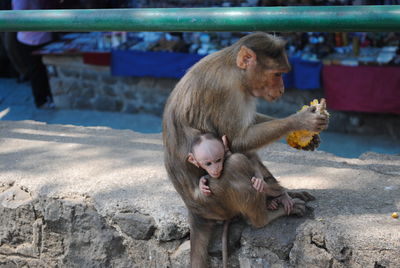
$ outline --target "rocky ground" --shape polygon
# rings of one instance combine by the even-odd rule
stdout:
[[[49,125],[32,121],[0,121],[0,267],[187,267],[189,259],[189,234],[185,206],[168,180],[163,165],[163,150],[160,134],[141,134],[128,130],[117,130],[101,127],[80,127],[68,125]],[[288,217],[280,219],[261,229],[254,229],[241,220],[232,223],[230,239],[230,267],[348,267],[379,268],[400,267],[400,221],[391,217],[392,212],[400,211],[400,156],[369,153],[363,155],[358,159],[341,158],[324,152],[300,152],[281,144],[273,144],[260,152],[265,163],[286,187],[295,190],[308,190],[318,199],[308,204],[310,208],[307,216],[302,218]],[[221,267],[220,234],[222,226],[217,225],[215,239],[210,245],[211,267]]]

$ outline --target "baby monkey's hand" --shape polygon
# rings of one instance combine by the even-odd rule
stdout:
[[[208,182],[208,181],[204,176],[200,178],[199,182],[199,186],[200,190],[204,195],[208,196],[212,194],[210,189],[208,185],[207,186]]]

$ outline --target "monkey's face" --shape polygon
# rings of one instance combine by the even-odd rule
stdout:
[[[251,90],[251,94],[256,97],[262,98],[266,100],[271,102],[277,100],[283,95],[284,91],[283,74],[287,70],[273,70],[265,69],[259,67],[252,69],[247,70],[251,73],[248,75],[252,78],[251,86],[252,84]]]
[[[219,178],[222,172],[224,159],[225,151],[223,144],[219,141],[213,140],[206,140],[201,143],[193,149],[193,154],[189,154],[188,161],[197,166],[204,169],[212,178]]]

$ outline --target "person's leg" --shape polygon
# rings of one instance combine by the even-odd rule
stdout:
[[[29,64],[28,66],[25,59],[24,61],[24,53],[20,54],[20,44],[17,39],[17,33],[15,32],[5,32],[4,35],[4,42],[7,53],[10,60],[12,64],[15,69],[19,74],[19,82],[23,82],[28,80],[28,68]]]
[[[41,48],[43,45],[37,46],[31,46],[23,44],[19,42],[17,46],[16,45],[17,52],[20,56],[20,59],[27,68],[28,72],[27,75],[30,81],[34,100],[36,107],[40,107],[48,101],[52,99],[46,68],[42,62],[41,55],[32,55],[32,52]]]
[[[32,55],[32,62],[33,66],[32,67],[30,80],[31,82],[32,91],[35,101],[36,106],[39,107],[47,102],[51,102],[52,99],[48,77],[46,68],[42,61],[41,55]]]

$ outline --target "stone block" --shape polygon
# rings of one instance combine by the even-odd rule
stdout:
[[[129,100],[135,100],[137,97],[137,93],[132,89],[128,89],[127,91],[127,89],[123,92],[123,96]]]
[[[85,87],[82,88],[81,96],[86,99],[90,99],[94,97],[95,96],[95,92],[93,88]]]
[[[249,226],[244,230],[242,235],[241,242],[243,244],[247,244],[251,246],[261,246],[267,248],[282,259],[288,259],[290,251],[292,247],[296,233],[296,229],[303,223],[308,219],[304,217],[303,218],[291,217],[284,217],[274,221],[262,228],[256,229]]]
[[[143,107],[133,104],[135,103],[129,102],[125,102],[125,103],[122,109],[122,112],[129,113],[137,113],[143,110]]]
[[[80,75],[80,70],[78,69],[71,69],[63,67],[59,67],[59,70],[62,76],[62,77],[66,78],[79,79]]]
[[[146,240],[150,239],[153,234],[155,230],[155,222],[153,218],[136,212],[124,213],[118,212],[113,218],[114,223],[118,225],[124,233],[134,239],[141,240]]]
[[[77,97],[73,99],[73,101],[72,108],[77,109],[93,109],[93,106],[89,98],[83,97]]]
[[[129,87],[133,87],[139,84],[139,83],[141,79],[140,77],[124,77],[124,82],[123,80],[124,84],[125,84]]]
[[[115,105],[116,111],[122,111],[123,107],[124,107],[124,103],[123,100],[117,98],[115,101]]]
[[[162,92],[166,92],[169,94],[173,89],[179,80],[177,79],[164,78],[160,78],[155,80],[155,88]]]
[[[157,230],[156,237],[158,240],[166,242],[166,241],[170,241],[182,239],[188,235],[188,231],[186,227],[178,226],[177,224],[173,223],[167,223],[165,224],[164,224]]]
[[[153,106],[154,104],[155,103],[159,101],[160,97],[154,89],[150,88],[143,88],[136,90],[139,92],[136,94],[140,95],[141,98],[143,102],[147,104],[149,106]]]
[[[190,266],[190,240],[187,240],[180,245],[176,251],[172,253],[170,258],[172,267],[177,268],[185,268]]]
[[[116,94],[117,89],[116,86],[104,85],[102,88],[103,93],[107,96],[109,96],[113,97],[117,96],[117,92]]]
[[[252,248],[243,247],[239,254],[239,258],[240,268],[264,268],[268,267],[275,268],[289,268],[290,266],[286,262],[282,260],[275,254],[266,248],[260,247],[250,247]],[[323,267],[329,267],[327,266],[320,266]]]
[[[99,96],[94,97],[92,101],[93,107],[97,110],[112,111],[116,111],[117,105],[116,100],[117,99],[99,95]]]
[[[57,77],[58,77],[58,74],[57,67],[53,65],[48,65],[46,66],[48,77],[52,78]]]
[[[53,96],[53,100],[55,104],[55,106],[59,109],[68,109],[72,108],[72,104],[71,100],[69,96],[65,94],[61,95]]]
[[[56,78],[50,78],[49,80],[51,91],[53,96],[61,95],[66,93],[64,82],[64,80]]]
[[[81,77],[83,80],[90,81],[94,81],[98,80],[98,73],[93,71],[90,71],[89,69],[85,69],[87,70],[81,73]]]
[[[106,84],[109,85],[114,85],[118,83],[119,79],[120,78],[108,75],[103,75],[101,81]]]
[[[68,85],[66,82],[67,91],[70,95],[75,96],[79,96],[80,94],[81,88],[82,88],[79,82],[79,80],[69,80],[68,83],[69,81]]]
[[[153,88],[155,87],[157,78],[147,77],[142,77],[141,79],[140,77],[139,83],[137,85],[138,88],[142,88],[145,89],[149,88]]]

